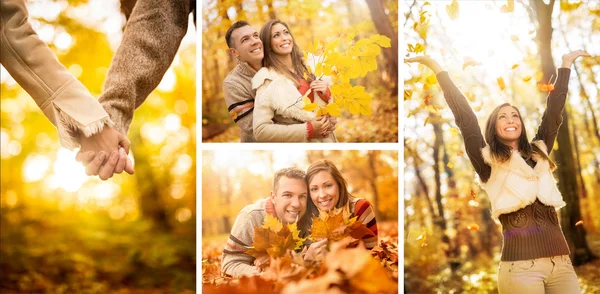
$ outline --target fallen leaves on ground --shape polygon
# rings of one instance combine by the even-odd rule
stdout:
[[[223,277],[216,279],[209,279],[204,275],[213,275],[220,266],[220,252],[215,252],[214,247],[221,247],[225,244],[213,243],[207,243],[203,244],[203,262],[202,266],[203,280],[203,293],[397,293],[398,289],[398,224],[394,222],[380,222],[379,227],[379,244],[371,251],[365,249],[362,244],[354,248],[346,248],[349,242],[349,238],[333,243],[330,248],[322,263],[310,263],[304,262],[301,256],[293,251],[288,251],[282,258],[272,258],[268,267],[258,276],[237,278]],[[207,256],[204,249],[211,254],[219,256]],[[213,260],[210,264],[204,260]]]

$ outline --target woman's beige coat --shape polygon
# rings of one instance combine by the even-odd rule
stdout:
[[[112,124],[107,113],[99,103],[79,81],[59,62],[54,54],[46,44],[41,40],[28,22],[28,12],[24,0],[0,0],[0,32],[1,36],[0,49],[0,62],[23,89],[29,93],[48,119],[57,127],[60,141],[62,146],[71,149],[79,147],[78,137],[80,132],[86,136],[90,136],[100,131],[105,124]]]

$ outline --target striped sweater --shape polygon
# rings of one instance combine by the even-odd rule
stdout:
[[[262,226],[267,213],[275,217],[275,208],[269,197],[256,203],[247,206],[242,209],[238,215],[233,225],[230,235],[223,251],[221,272],[225,275],[229,275],[235,277],[246,275],[255,275],[260,273],[254,265],[254,257],[243,252],[253,245],[254,231],[254,226]]]
[[[254,108],[254,102],[256,90],[252,90],[251,81],[256,72],[247,62],[240,62],[228,75],[223,82],[223,90],[225,101],[228,107],[229,114],[232,119],[240,128],[241,132],[240,136],[241,142],[255,142],[256,140],[253,133],[253,124],[252,115]]]
[[[353,198],[350,203],[350,208],[357,217],[357,221],[359,221],[366,225],[367,228],[373,232],[373,235],[367,235],[364,237],[362,239],[367,249],[371,249],[377,246],[378,240],[378,235],[377,224],[373,207],[367,200],[359,198]]]

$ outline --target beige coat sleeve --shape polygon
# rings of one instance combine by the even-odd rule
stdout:
[[[121,44],[112,60],[104,87],[104,92],[99,99],[120,132],[126,134],[133,117],[134,110],[142,104],[148,96],[158,85],[174,59],[181,42],[187,31],[190,8],[190,2],[186,0],[158,1],[152,0],[138,0],[128,21]],[[194,99],[195,93],[190,93],[189,99]]]
[[[269,95],[274,94],[267,90],[270,81],[265,81],[263,85],[258,88],[255,100],[255,103],[253,115],[253,131],[257,142],[307,142],[308,136],[307,123],[292,124],[288,125],[276,124],[273,120],[275,116],[275,111],[271,105]]]
[[[41,40],[28,22],[28,12],[24,0],[0,0],[0,24],[1,38],[0,47],[1,51],[0,58],[2,64],[21,87],[30,94],[45,115],[58,129],[61,145],[70,149],[79,147],[78,131],[82,132],[85,136],[89,136],[100,131],[106,123],[111,124],[108,115],[99,103],[79,81],[61,64],[48,46]]]

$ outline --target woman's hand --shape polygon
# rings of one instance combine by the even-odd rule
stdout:
[[[570,52],[562,56],[562,68],[570,68],[574,61],[580,56],[589,57],[591,56],[587,51],[583,50],[576,50],[571,52]]]
[[[442,71],[444,71],[443,70],[439,64],[435,60],[428,56],[415,56],[417,57],[406,58],[404,59],[405,63],[419,63],[424,65],[430,68],[436,75]]]
[[[312,243],[305,252],[304,259],[306,261],[310,261],[315,260],[315,259],[319,254],[327,252],[326,251],[326,247],[328,240],[329,239],[323,239],[323,240],[316,242]]]
[[[311,91],[316,91],[322,94],[326,93],[328,88],[328,86],[326,82],[319,80],[315,80],[311,82],[310,87],[313,90]]]

